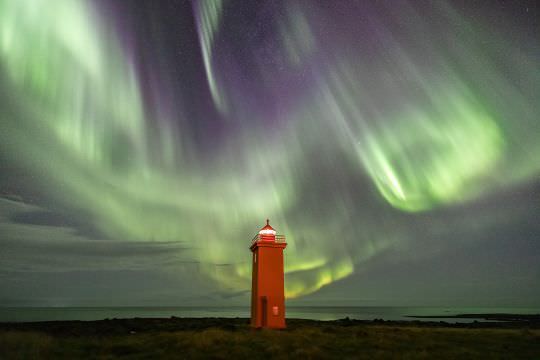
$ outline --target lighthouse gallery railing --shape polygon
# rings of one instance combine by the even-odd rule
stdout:
[[[285,236],[283,235],[275,235],[275,242],[278,243],[285,243]],[[260,240],[261,240],[261,236],[262,235],[258,234],[257,235],[256,234],[252,240],[252,243],[256,242]],[[266,240],[265,240],[263,241],[268,241]]]

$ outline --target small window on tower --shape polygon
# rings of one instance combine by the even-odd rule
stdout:
[[[254,253],[254,263],[258,262],[257,261],[257,253]]]
[[[277,306],[273,306],[272,311],[273,311],[273,315],[276,316],[280,315],[279,314],[279,307]]]

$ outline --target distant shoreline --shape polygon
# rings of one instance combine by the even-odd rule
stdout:
[[[369,321],[382,318],[386,321],[422,321],[426,322],[445,321],[457,322],[510,321],[537,320],[540,313],[540,307],[528,308],[501,308],[489,307],[479,308],[463,307],[459,308],[445,307],[388,307],[382,306],[376,307],[344,306],[286,306],[287,319],[305,319],[327,321],[349,318]],[[53,321],[94,321],[108,319],[157,318],[164,319],[173,317],[182,318],[248,318],[250,314],[249,306],[222,306],[218,307],[190,306],[172,306],[134,307],[0,307],[0,322],[30,322]]]
[[[434,318],[441,319],[483,319],[489,321],[495,321],[504,322],[509,321],[532,322],[540,322],[540,314],[517,314],[497,313],[492,314],[468,314],[446,315],[409,315],[405,317],[411,318],[415,318],[430,319]]]

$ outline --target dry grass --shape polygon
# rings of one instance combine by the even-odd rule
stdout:
[[[286,359],[290,358],[309,359],[331,358],[342,359],[366,359],[389,358],[412,359],[470,359],[474,358],[505,359],[517,358],[528,359],[540,359],[540,330],[514,329],[466,329],[435,327],[389,326],[365,325],[346,326],[303,326],[284,331],[273,331],[269,330],[253,331],[246,326],[231,330],[216,328],[167,332],[149,332],[133,334],[102,336],[97,335],[87,336],[52,335],[31,331],[0,330],[0,358],[4,359],[148,359],[163,358],[268,359]]]
[[[53,345],[54,339],[48,335],[32,332],[8,331],[6,332],[0,332],[0,358],[33,359],[45,358]]]

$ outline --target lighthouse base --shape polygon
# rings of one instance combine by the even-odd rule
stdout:
[[[261,296],[252,308],[251,326],[255,328],[263,328],[282,329],[286,327],[286,324],[284,314],[284,300],[266,296]]]

